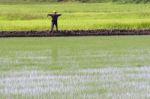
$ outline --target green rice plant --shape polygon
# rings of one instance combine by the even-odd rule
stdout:
[[[64,3],[58,4],[60,3],[55,3],[53,4],[11,4],[13,5],[7,4],[8,5],[1,4],[0,7],[0,30],[48,30],[50,27],[51,18],[48,18],[47,15],[48,13],[52,13],[53,10],[57,10],[58,12],[62,13],[62,15],[59,19],[59,25],[60,29],[89,29],[112,29],[116,28],[133,29],[149,28],[150,20],[149,22],[150,14],[150,9],[149,4],[121,4],[101,3],[89,3],[91,4],[85,3],[84,4],[78,3]]]

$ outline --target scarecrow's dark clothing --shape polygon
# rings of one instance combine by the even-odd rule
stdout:
[[[58,25],[57,21],[59,16],[61,16],[61,14],[49,14],[47,15],[52,17],[52,21],[51,30],[52,32],[55,24],[56,27],[56,31],[58,31]]]

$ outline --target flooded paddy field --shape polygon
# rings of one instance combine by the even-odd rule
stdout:
[[[150,58],[150,43],[150,36],[119,36],[107,37],[103,37],[72,37],[68,38],[64,37],[52,38],[0,38],[0,43],[0,95],[2,99],[42,99],[56,98],[61,99],[75,99],[73,98],[82,99],[97,99],[101,98],[106,99],[146,99],[150,98]]]
[[[50,71],[36,70],[24,70],[16,71],[2,72],[0,75],[0,95],[6,97],[6,98],[10,97],[23,98],[39,98],[39,99],[43,97],[48,99],[49,98],[69,98],[90,99],[92,98],[97,99],[101,98],[110,99],[110,98],[117,99],[146,99],[150,98],[150,90],[149,92],[150,86],[150,67],[146,66],[142,67],[125,67],[121,68],[111,67],[95,69],[84,69],[72,71],[61,71],[55,70],[57,71],[48,70]]]

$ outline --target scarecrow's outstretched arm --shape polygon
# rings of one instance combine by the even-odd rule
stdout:
[[[61,16],[61,14],[56,14],[59,16]]]
[[[52,14],[48,14],[47,16],[52,16]]]

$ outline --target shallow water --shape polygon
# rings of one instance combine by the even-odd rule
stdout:
[[[48,93],[51,95],[46,97],[51,97],[52,93],[56,93],[61,96],[65,96],[67,97],[70,93],[72,98],[73,97],[80,96],[80,98],[84,98],[85,99],[90,98],[88,99],[93,98],[97,99],[101,97],[103,98],[124,99],[141,99],[150,98],[150,68],[149,66],[146,66],[142,67],[111,67],[95,69],[84,69],[72,71],[66,71],[64,70],[60,71],[56,70],[52,71],[47,71],[35,69],[29,69],[9,71],[4,71],[0,73],[0,94],[4,96],[18,95],[31,96],[38,96],[39,94],[43,96]]]

